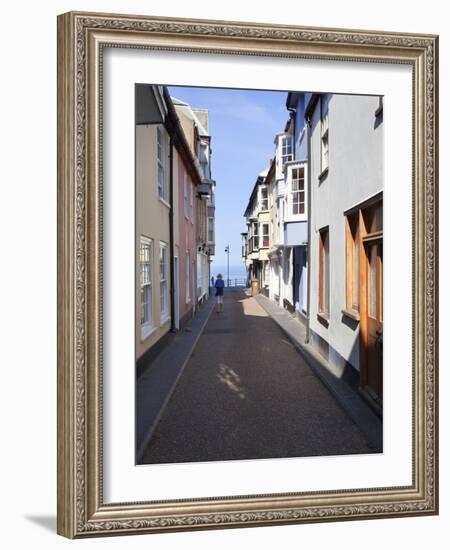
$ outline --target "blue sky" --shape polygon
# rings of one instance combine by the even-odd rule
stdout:
[[[212,176],[216,181],[216,254],[213,265],[226,265],[225,247],[230,244],[230,265],[241,265],[241,232],[245,230],[245,221],[243,216],[251,192],[259,172],[268,167],[269,159],[273,157],[275,134],[283,130],[289,114],[285,105],[287,92],[276,92],[204,88],[178,87],[169,87],[170,94],[194,107],[209,109],[209,130],[212,140]]]

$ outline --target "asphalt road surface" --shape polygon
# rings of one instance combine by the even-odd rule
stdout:
[[[142,464],[247,459],[339,455],[373,452],[360,431],[313,372],[281,330],[256,301],[241,290],[226,290],[223,313],[213,312],[143,455]]]

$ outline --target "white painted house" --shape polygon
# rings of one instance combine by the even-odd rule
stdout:
[[[306,134],[304,119],[304,93],[288,93],[287,106],[291,114],[284,131],[275,136],[275,169],[270,188],[273,204],[272,246],[270,252],[270,297],[283,307],[296,314],[302,322],[306,322],[307,308],[307,256],[308,234],[308,182]]]
[[[382,388],[383,280],[383,103],[379,96],[362,96],[288,92],[286,105],[290,115],[283,131],[274,136],[275,154],[269,170],[260,174],[254,187],[245,213],[247,224],[243,247],[250,279],[258,280],[261,292],[295,315],[305,325],[306,339],[323,357],[332,372],[366,396],[375,409],[381,410]]]
[[[335,374],[346,379],[365,394],[374,405],[381,409],[382,390],[383,260],[383,220],[382,211],[383,189],[383,108],[379,96],[365,96],[326,94],[306,94],[306,116],[310,126],[309,153],[310,191],[310,263],[309,267],[310,285],[309,332],[310,342],[324,357]]]
[[[250,196],[244,215],[246,219],[247,231],[242,234],[246,240],[243,246],[244,261],[247,269],[247,278],[249,282],[257,283],[259,291],[268,295],[269,291],[269,258],[268,253],[270,248],[271,238],[271,220],[269,196],[269,188],[267,184],[267,176],[271,169],[266,169],[259,173]]]

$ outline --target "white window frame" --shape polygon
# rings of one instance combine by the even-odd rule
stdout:
[[[269,222],[263,222],[261,223],[260,224],[260,234],[261,244],[260,248],[269,248],[270,246],[270,226]],[[268,242],[268,246],[264,245],[265,236]],[[264,233],[264,226],[267,226],[267,233]]]
[[[145,340],[153,332],[154,328],[153,301],[153,271],[154,261],[153,240],[141,234],[140,239],[139,259],[140,273],[140,297],[141,319],[141,341]],[[148,263],[148,280],[143,282],[143,265]],[[148,260],[144,260],[143,253],[143,249],[148,250]],[[143,293],[147,290],[148,294],[149,292],[147,301],[143,300]],[[144,320],[142,313],[144,307],[146,307],[147,318]]]
[[[292,136],[289,134],[285,134],[280,137],[280,155],[281,167],[283,168],[285,164],[293,159],[293,151]]]
[[[252,251],[259,250],[259,226],[258,222],[253,222],[252,227],[253,225],[252,238],[253,240]]]
[[[320,123],[321,141],[320,139],[321,147],[321,174],[329,168],[329,97],[326,95],[322,95],[320,98]]]
[[[306,216],[307,212],[307,207],[306,176],[306,166],[303,164],[295,166],[292,166],[290,170],[290,210],[291,216],[298,218]],[[303,171],[303,177],[294,177],[296,172],[297,171]],[[296,189],[296,183],[304,182],[301,188],[299,184]],[[298,210],[299,211],[295,212],[295,206],[298,206]],[[303,200],[301,200],[301,195],[303,192]],[[298,195],[298,201],[294,200]],[[303,204],[303,212],[300,211]]]
[[[163,129],[159,126],[157,126],[157,173],[158,195],[161,200],[167,201],[167,189],[166,182],[164,161],[165,151],[165,143]]]
[[[165,242],[160,242],[159,268],[160,270],[160,326],[167,321],[169,317],[169,303],[168,280],[168,246]]]
[[[261,211],[265,211],[269,210],[269,196],[268,187],[266,186],[261,186],[260,189],[260,209]],[[263,198],[263,191],[267,192],[266,193],[266,198]],[[266,206],[264,208],[264,201],[266,202]]]
[[[213,243],[215,242],[214,225],[214,217],[208,217],[207,239],[208,244],[209,243]]]

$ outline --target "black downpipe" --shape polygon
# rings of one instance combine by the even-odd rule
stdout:
[[[296,276],[296,271],[295,269],[297,253],[296,252],[296,247],[292,247],[292,259],[291,257],[292,264],[292,291],[294,314],[295,312],[295,302],[296,290],[298,283]],[[292,152],[293,158],[295,161],[296,157],[296,123],[297,109],[289,106],[288,111],[289,111],[293,126]]]
[[[172,136],[170,136],[169,155],[169,200],[170,204],[169,215],[169,236],[170,244],[169,242],[170,256],[170,278],[171,318],[171,332],[176,332],[177,330],[175,323],[175,274],[174,241],[174,193],[173,172],[174,174],[173,165],[173,149],[174,145]]]
[[[311,278],[311,187],[312,189],[311,180],[311,137],[312,119],[310,118],[306,120],[307,142],[307,169],[308,193],[307,191],[308,199],[308,239],[307,262],[307,313],[306,336],[305,343],[308,344],[310,339],[310,302],[311,298],[310,294]]]
[[[294,160],[296,158],[295,154],[296,136],[296,121],[297,109],[289,106],[288,110],[290,114],[290,116],[293,121],[293,137],[292,148],[293,156]]]

